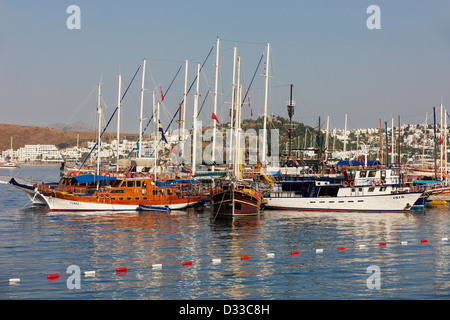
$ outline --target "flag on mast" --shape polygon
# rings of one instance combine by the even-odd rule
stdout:
[[[219,125],[220,123],[217,117],[214,113],[213,111],[212,115],[211,119],[212,119],[216,120]]]
[[[161,134],[161,140],[164,140],[166,144],[167,143],[168,143],[164,134],[164,130],[159,120],[158,119],[159,125],[158,124],[159,130]]]
[[[164,96],[162,91],[162,87],[160,86],[161,97],[161,101],[164,101]]]

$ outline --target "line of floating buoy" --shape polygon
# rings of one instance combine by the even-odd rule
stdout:
[[[117,275],[123,275],[127,274],[128,268],[126,267],[116,267],[115,271]],[[59,274],[47,274],[47,281],[55,281],[59,279]],[[90,271],[85,271],[84,274],[85,277],[95,277],[98,271],[92,270]],[[224,261],[220,258],[214,256],[211,261],[212,264],[220,264]],[[9,278],[9,284],[16,284],[21,282],[21,278]],[[157,270],[162,269],[163,265],[159,263],[151,265],[152,269]],[[190,261],[185,261],[180,264],[183,266],[192,266],[194,262]],[[300,250],[295,250],[290,252],[290,256],[295,256],[300,255]],[[324,254],[324,248],[316,248],[315,251],[316,254]],[[266,254],[266,258],[275,258],[275,253],[271,252]],[[240,256],[240,260],[250,260],[250,256],[246,255]],[[386,247],[389,245],[385,242],[380,242],[378,247]],[[428,244],[428,239],[420,239],[420,244]],[[347,248],[343,246],[340,246],[336,248],[339,251],[345,251]],[[358,247],[360,249],[364,249],[368,247],[364,244],[359,244]],[[408,241],[400,241],[400,245],[404,246],[408,245]],[[442,237],[440,241],[444,242],[448,241],[448,237]]]

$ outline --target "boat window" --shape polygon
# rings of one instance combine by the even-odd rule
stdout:
[[[362,188],[359,188],[358,191],[361,192],[363,191]]]
[[[370,170],[368,174],[368,177],[375,177],[376,175],[376,171],[372,170]]]
[[[123,197],[119,197],[119,200],[123,200]]]
[[[139,197],[135,197],[135,200],[140,200],[140,198]]]
[[[339,188],[333,187],[321,187],[319,191],[318,197],[337,197],[337,195]]]
[[[158,191],[155,189],[152,190],[152,195],[154,195],[154,196],[158,194]]]
[[[375,188],[373,187],[369,187],[368,192],[374,192]]]
[[[367,174],[367,171],[363,170],[364,171],[360,171],[360,176],[361,178],[365,178]]]
[[[138,187],[141,187],[141,181],[139,180],[140,181],[136,181],[136,185],[134,186]]]
[[[380,191],[385,191],[386,189],[385,185],[384,187],[383,185],[381,188],[380,186]]]
[[[131,200],[131,197],[127,197],[127,200]]]
[[[381,179],[383,179],[383,181],[386,177],[386,172],[387,171],[383,170],[381,172]]]
[[[172,195],[173,194],[173,190],[171,189],[167,189],[167,193],[168,195]]]
[[[133,187],[134,185],[134,181],[127,181],[127,187]]]

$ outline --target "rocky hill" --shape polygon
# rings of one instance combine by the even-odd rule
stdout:
[[[49,144],[57,146],[59,148],[64,148],[74,146],[77,144],[77,137],[79,137],[79,143],[80,147],[86,145],[88,141],[96,140],[98,133],[94,132],[70,131],[56,129],[45,127],[24,126],[8,124],[0,124],[0,152],[11,148],[11,136],[13,139],[13,149],[16,150],[26,144],[32,145],[39,144]],[[137,134],[125,134],[121,137],[137,138]],[[108,141],[110,136],[108,132],[104,134],[104,141]],[[116,135],[112,132],[111,136],[111,140],[115,139]]]

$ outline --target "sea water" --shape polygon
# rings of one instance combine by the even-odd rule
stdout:
[[[385,299],[450,299],[449,244],[450,226],[449,206],[428,207],[423,211],[412,211],[406,214],[392,213],[305,213],[289,211],[263,211],[260,217],[216,219],[207,207],[167,213],[143,212],[118,212],[64,213],[50,212],[44,207],[32,206],[25,193],[8,185],[0,184],[0,295],[0,299],[92,299],[214,300]],[[59,179],[59,166],[24,166],[19,169],[1,170],[0,175],[31,177],[37,182],[53,182]]]

